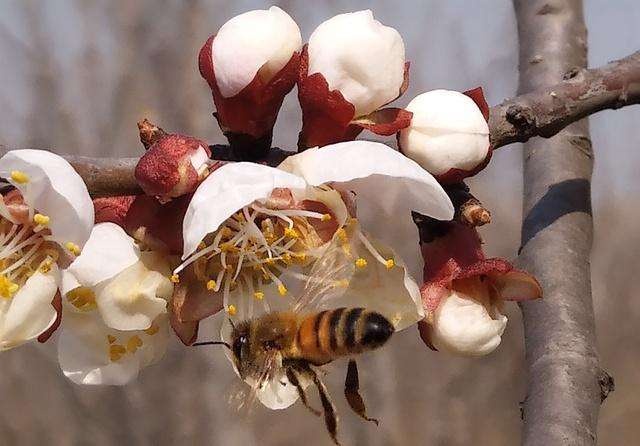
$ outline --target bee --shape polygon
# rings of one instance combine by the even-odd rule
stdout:
[[[358,416],[377,425],[379,420],[367,416],[365,404],[360,394],[358,370],[355,358],[362,353],[380,348],[386,343],[394,332],[394,325],[382,314],[362,308],[339,308],[311,311],[316,307],[326,307],[331,298],[339,296],[353,273],[353,263],[335,243],[330,243],[323,254],[314,264],[305,282],[303,290],[290,308],[284,311],[271,311],[260,316],[233,324],[230,343],[220,341],[204,342],[195,345],[225,344],[231,351],[235,365],[241,378],[252,384],[252,398],[259,389],[279,376],[286,376],[289,383],[294,386],[303,405],[318,417],[323,413],[326,428],[334,443],[338,445],[337,432],[338,418],[334,406],[317,368],[338,359],[348,358],[348,362],[344,393],[349,406]],[[322,406],[322,413],[309,404],[303,383],[313,384],[317,389]]]

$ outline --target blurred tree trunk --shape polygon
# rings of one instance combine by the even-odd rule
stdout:
[[[593,227],[590,198],[593,155],[587,118],[570,125],[551,139],[536,138],[525,144],[524,157],[524,218],[522,230],[522,245],[519,264],[539,278],[545,293],[543,301],[527,302],[521,305],[524,323],[528,385],[523,410],[524,427],[523,445],[582,445],[595,444],[597,436],[597,421],[601,395],[590,279],[590,257]],[[520,77],[519,90],[521,94],[559,82],[564,77],[576,76],[587,64],[587,43],[582,4],[581,0],[514,0],[520,43]]]

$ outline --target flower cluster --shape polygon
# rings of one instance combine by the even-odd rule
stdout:
[[[334,295],[330,301],[317,303],[319,308],[362,307],[382,314],[398,331],[417,324],[424,343],[434,349],[465,355],[485,355],[497,347],[506,324],[503,301],[539,298],[542,290],[534,278],[502,259],[485,259],[473,219],[462,220],[460,203],[450,198],[451,190],[467,187],[461,181],[483,169],[491,157],[487,104],[480,88],[464,92],[437,90],[419,94],[404,108],[386,106],[407,90],[409,69],[403,41],[398,31],[377,21],[370,10],[341,14],[320,24],[304,46],[298,25],[283,11],[276,7],[244,13],[228,21],[200,49],[199,70],[210,88],[218,122],[229,142],[229,152],[188,135],[167,132],[145,120],[138,124],[145,151],[134,170],[141,194],[91,199],[82,179],[64,159],[47,151],[13,150],[0,159],[0,177],[5,180],[0,201],[0,350],[7,350],[34,339],[45,342],[59,326],[58,349],[60,366],[67,377],[79,384],[125,384],[163,356],[171,331],[187,346],[196,343],[200,321],[221,314],[221,338],[228,339],[230,326],[261,314],[291,309],[326,252],[335,244],[351,268],[348,280],[327,277],[324,284]],[[297,85],[302,114],[298,151],[275,162],[271,145],[273,129],[283,99]],[[257,398],[271,408],[283,408],[297,400],[299,394],[279,386],[262,389]],[[380,135],[396,136],[399,151],[379,142],[354,140],[365,129]]]

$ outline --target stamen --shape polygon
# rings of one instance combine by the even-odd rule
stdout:
[[[175,284],[179,283],[180,282],[180,278],[178,274],[172,274],[170,277],[170,281]]]
[[[232,304],[227,307],[227,313],[231,316],[235,316],[237,312],[236,306]]]
[[[0,296],[6,299],[12,298],[14,294],[18,291],[19,285],[11,281],[8,277],[4,275],[0,275]]]
[[[374,248],[370,241],[366,238],[362,232],[358,231],[358,235],[363,244],[376,260],[385,265],[387,269],[392,269],[395,265],[395,261],[392,259],[387,259],[383,258],[381,254]]]
[[[213,291],[216,289],[217,285],[215,280],[209,280],[206,284],[206,286],[207,290],[212,291]]]
[[[278,286],[278,291],[281,296],[285,296],[286,295],[288,290],[287,289],[284,285],[285,284],[279,283]]]
[[[65,243],[65,248],[70,251],[70,252],[76,256],[78,256],[79,255],[81,251],[78,245],[70,241]]]
[[[355,262],[356,267],[361,268],[361,269],[366,267],[367,266],[367,262],[365,258],[359,257]]]
[[[255,291],[253,294],[254,298],[258,300],[263,300],[265,295],[264,292],[260,291]]]
[[[12,180],[19,184],[25,184],[29,182],[29,177],[25,172],[17,170],[12,170],[10,174]]]

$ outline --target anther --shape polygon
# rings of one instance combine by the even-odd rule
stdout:
[[[331,214],[326,213],[322,215],[321,220],[321,221],[325,222],[331,220]]]
[[[288,227],[284,229],[284,235],[287,237],[294,238],[298,238],[299,236],[298,232],[293,228],[288,228]]]
[[[138,335],[134,335],[127,341],[126,348],[127,352],[134,354],[137,350],[137,349],[143,345],[142,341]]]
[[[361,268],[363,268],[367,266],[367,260],[361,257],[355,261],[355,263],[356,267]]]
[[[388,259],[385,261],[385,265],[387,269],[391,269],[395,266],[395,262],[394,259]]]
[[[207,280],[206,286],[207,290],[211,291],[215,290],[217,284],[215,280],[209,280],[208,282]]]
[[[287,288],[283,285],[285,284],[280,283],[278,286],[278,291],[281,296],[285,296],[287,293]]]
[[[232,316],[236,315],[237,311],[236,306],[232,304],[230,305],[229,305],[227,309],[227,313],[231,316]]]
[[[264,298],[264,292],[260,291],[257,291],[253,293],[255,299],[259,300],[263,300]]]
[[[170,281],[175,284],[179,283],[180,281],[180,279],[178,274],[174,274],[170,276]]]
[[[50,217],[39,213],[36,213],[33,218],[34,223],[38,225],[44,226],[48,225],[50,221]]]
[[[65,243],[65,248],[74,255],[77,256],[79,255],[81,251],[78,245],[70,241]]]
[[[12,170],[10,174],[12,180],[19,184],[25,184],[29,182],[29,177],[25,172],[17,170]]]
[[[159,332],[159,327],[154,321],[150,327],[144,330],[144,331],[147,335],[152,336]]]

